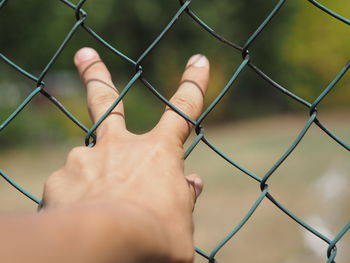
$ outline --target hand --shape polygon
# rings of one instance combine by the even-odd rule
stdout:
[[[183,145],[191,130],[191,125],[171,109],[167,108],[157,125],[151,131],[141,135],[131,134],[125,127],[123,106],[120,102],[117,106],[96,131],[97,143],[93,148],[83,147],[74,148],[69,154],[65,165],[49,177],[45,185],[43,200],[43,210],[47,211],[57,208],[102,205],[112,210],[122,204],[130,207],[127,211],[136,211],[142,217],[130,219],[141,225],[154,224],[160,229],[165,238],[171,257],[183,257],[179,262],[191,262],[193,257],[193,239],[192,212],[196,199],[202,190],[203,184],[199,176],[194,174],[184,177],[184,150]],[[113,84],[110,74],[98,55],[93,49],[84,48],[77,52],[74,60],[86,89],[89,112],[94,122],[98,120],[118,96],[118,92]],[[178,89],[170,101],[177,107],[193,119],[198,118],[202,109],[209,76],[209,62],[203,55],[195,55],[189,60]],[[127,213],[122,216],[128,221],[128,216],[133,217],[133,212]]]

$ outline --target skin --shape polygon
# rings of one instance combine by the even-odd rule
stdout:
[[[113,262],[127,263],[152,262],[193,262],[193,232],[192,213],[196,199],[202,190],[203,182],[197,174],[184,175],[184,150],[183,145],[191,130],[192,126],[172,110],[166,109],[159,122],[151,131],[141,135],[133,134],[126,129],[122,102],[120,103],[97,130],[97,143],[93,148],[83,147],[74,148],[68,155],[65,165],[60,169],[49,176],[44,188],[42,212],[35,214],[0,217],[0,252],[3,262],[21,263],[62,262],[106,263]],[[108,70],[96,52],[89,48],[82,48],[75,56],[74,61],[87,92],[88,109],[94,123],[106,111],[118,95]],[[190,117],[196,119],[201,113],[209,76],[209,62],[203,55],[194,55],[189,61],[183,74],[178,90],[171,99],[172,103]]]

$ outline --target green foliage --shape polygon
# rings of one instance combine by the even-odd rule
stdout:
[[[280,55],[289,63],[292,71],[290,76],[293,80],[290,86],[292,91],[307,99],[311,100],[315,99],[326,86],[345,65],[349,61],[350,51],[348,44],[350,41],[350,34],[349,27],[343,23],[324,13],[320,10],[304,2],[299,2],[295,13],[294,13],[289,33],[284,42],[282,42]],[[337,86],[336,92],[329,96],[325,102],[325,106],[347,106],[350,99],[350,89],[346,88],[350,86],[350,77],[348,73]],[[341,14],[345,15],[350,13],[350,3],[339,0],[327,2],[328,7]]]

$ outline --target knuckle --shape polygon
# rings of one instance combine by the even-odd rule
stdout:
[[[173,104],[177,107],[182,111],[188,114],[192,115],[196,114],[198,110],[198,106],[194,101],[186,99],[187,98],[180,97],[177,97],[173,98]]]
[[[161,128],[161,129],[152,131],[151,134],[152,137],[156,138],[156,142],[159,146],[164,151],[168,153],[174,154],[177,156],[183,156],[184,154],[184,149],[182,141],[181,141],[177,135],[170,131],[170,132],[166,129],[165,128]]]
[[[174,146],[175,136],[171,133],[167,133],[152,131],[145,140],[148,140],[151,144],[153,149],[156,149],[157,151],[164,152],[173,152],[174,150]],[[145,134],[146,136],[148,135],[146,134]]]
[[[44,184],[44,189],[52,189],[57,183],[57,182],[61,176],[60,173],[60,171],[55,171],[57,172],[52,173],[46,180]]]
[[[96,106],[107,105],[111,105],[114,101],[116,98],[117,97],[113,94],[109,93],[104,93],[96,96],[93,96],[91,100],[91,105],[92,107]]]
[[[82,77],[86,80],[88,76],[104,76],[107,78],[111,78],[111,75],[104,64],[101,60],[91,61],[88,65],[87,64],[83,72]]]
[[[108,71],[106,67],[103,63],[102,60],[101,62],[94,65],[91,69],[92,73],[93,72],[95,76],[104,76],[104,78],[109,79],[111,79],[111,75],[109,71]]]
[[[181,141],[178,137],[171,133],[167,133],[163,135],[162,134],[162,138],[161,143],[163,144],[163,148],[168,151],[171,152],[177,153],[181,155],[185,154],[184,153],[184,150],[183,145]]]
[[[86,148],[84,147],[75,147],[69,152],[67,158],[67,162],[81,162],[86,153]]]

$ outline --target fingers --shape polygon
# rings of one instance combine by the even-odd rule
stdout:
[[[112,81],[110,73],[105,65],[101,60],[96,51],[90,48],[82,48],[75,54],[74,61],[79,73],[80,77],[87,91],[87,99],[89,111],[93,122],[96,122],[108,109],[117,98],[118,96],[118,92]],[[122,103],[120,102],[106,120],[102,123],[97,132],[101,129],[107,128],[111,128],[114,130],[120,128],[125,128],[124,112]]]
[[[206,91],[209,78],[209,63],[206,57],[202,55],[193,55],[187,64],[186,69],[182,77],[179,88],[170,101],[174,106],[193,119],[197,119],[201,114],[204,102],[204,95]],[[192,125],[189,123],[182,117],[168,107],[167,107],[156,128],[163,129],[164,132],[174,134],[177,139],[184,143],[191,131]]]
[[[197,199],[200,195],[202,193],[203,187],[204,186],[203,181],[199,175],[195,174],[189,174],[191,175],[187,175],[186,178],[187,181],[193,194],[193,204],[195,204]],[[194,205],[193,206],[194,208]]]

